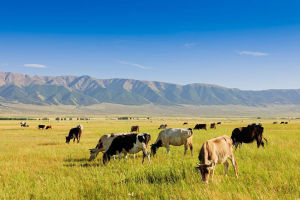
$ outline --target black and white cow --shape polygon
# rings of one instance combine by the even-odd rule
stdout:
[[[121,153],[130,154],[135,154],[141,151],[143,151],[143,158],[142,163],[144,162],[144,158],[147,157],[148,161],[149,164],[150,160],[150,155],[148,152],[147,147],[149,142],[151,138],[150,134],[146,133],[137,134],[133,133],[132,134],[120,135],[115,138],[114,139],[111,144],[107,151],[103,154],[103,162],[104,166],[107,162],[109,162],[111,157],[118,154],[119,156],[119,160],[121,157]]]

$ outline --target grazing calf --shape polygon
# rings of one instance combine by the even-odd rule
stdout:
[[[257,142],[257,147],[259,148],[261,144],[264,148],[264,143],[262,140],[264,139],[266,142],[267,144],[267,139],[263,137],[263,131],[264,129],[261,124],[251,124],[246,127],[235,128],[232,132],[232,133],[231,137],[233,141],[233,145],[237,148],[239,145],[241,148],[242,143],[252,143],[255,139]]]
[[[166,129],[167,128],[167,124],[161,124],[159,128],[157,129]]]
[[[76,138],[77,139],[77,143],[81,142],[80,141],[81,136],[83,127],[82,125],[79,125],[75,128],[70,129],[69,134],[66,138],[66,143],[69,143],[72,138],[73,140],[74,143]]]
[[[227,177],[228,172],[228,168],[229,164],[227,160],[229,158],[234,168],[235,174],[238,179],[238,174],[237,163],[234,157],[233,152],[233,146],[232,141],[230,137],[226,135],[224,135],[219,137],[208,140],[202,145],[198,158],[200,162],[196,168],[196,169],[200,171],[202,177],[202,181],[206,183],[208,183],[210,173],[213,181],[214,172],[216,164],[223,164],[225,169],[225,173]]]
[[[216,123],[211,123],[210,125],[210,129],[216,129]]]
[[[47,127],[46,125],[46,131],[48,129],[52,129],[52,125],[48,125]]]
[[[147,146],[151,138],[150,134],[146,133],[137,134],[131,133],[133,134],[120,135],[113,139],[113,140],[110,146],[107,151],[103,154],[103,162],[104,166],[108,161],[109,163],[111,156],[119,154],[119,159],[121,158],[121,154],[122,152],[128,154],[126,153],[132,154],[139,153],[137,152],[143,151],[143,158],[142,162],[143,164],[144,160],[146,156],[148,160],[148,163],[150,163],[150,156],[147,150]]]
[[[192,140],[193,130],[190,128],[170,128],[164,130],[159,133],[158,138],[157,138],[155,143],[151,145],[151,154],[154,156],[156,153],[158,148],[162,147],[166,147],[168,155],[170,152],[170,145],[177,146],[185,145],[184,146],[184,156],[189,146],[192,156],[193,154],[192,150],[193,150]]]
[[[207,130],[206,125],[207,124],[196,124],[194,128],[195,130],[198,129],[198,130],[203,129]]]
[[[90,150],[90,156],[89,161],[91,161],[95,159],[100,152],[104,152],[107,151],[110,146],[112,142],[116,137],[120,135],[125,135],[130,134],[132,133],[110,133],[112,134],[108,134],[101,136],[101,137],[98,142],[98,143],[95,148],[91,149]]]
[[[132,126],[131,128],[131,132],[139,132],[139,126],[137,124],[136,126]]]
[[[45,127],[45,125],[38,125],[38,129],[44,129]]]

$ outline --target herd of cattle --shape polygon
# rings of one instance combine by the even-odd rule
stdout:
[[[165,130],[160,131],[156,140],[150,147],[151,153],[148,152],[148,146],[152,136],[148,133],[139,133],[139,126],[131,126],[131,132],[127,133],[114,133],[103,135],[99,140],[95,148],[90,149],[90,156],[89,161],[94,160],[101,151],[103,154],[103,164],[106,165],[114,155],[118,155],[120,160],[122,153],[126,159],[128,154],[135,154],[141,151],[143,152],[143,157],[142,164],[146,157],[149,164],[150,162],[150,155],[154,157],[160,147],[165,147],[169,155],[170,153],[170,146],[184,146],[184,156],[189,148],[192,156],[193,154],[193,145],[192,141],[193,135],[193,128],[167,128],[167,124],[163,124],[158,128]],[[257,147],[264,146],[264,140],[267,144],[267,139],[263,135],[264,129],[261,124],[250,124],[246,127],[241,127],[233,129],[231,137],[224,135],[205,141],[202,146],[198,158],[200,162],[195,169],[200,172],[203,182],[208,183],[209,175],[213,178],[216,164],[223,164],[225,168],[225,174],[227,175],[229,164],[227,160],[230,159],[235,171],[236,177],[238,177],[237,163],[233,153],[233,148],[241,147],[242,143],[251,143],[256,140],[257,144]],[[68,136],[66,138],[66,143],[69,143],[72,138],[74,143],[76,140],[79,144],[83,128],[82,124],[76,127],[71,129]],[[206,124],[196,124],[195,129],[206,129]],[[215,128],[217,124],[222,124],[221,123],[215,123],[209,127]]]
[[[90,156],[89,161],[94,160],[101,151],[103,154],[103,164],[106,165],[110,160],[112,156],[118,155],[120,160],[123,153],[125,158],[127,158],[127,154],[135,154],[141,151],[143,152],[143,157],[142,164],[147,156],[148,163],[150,163],[150,155],[155,156],[155,155],[160,147],[165,147],[169,155],[170,153],[170,146],[184,146],[184,156],[189,148],[192,156],[193,154],[193,145],[192,141],[193,135],[193,128],[167,128],[168,124],[161,124],[158,129],[164,129],[160,131],[156,140],[150,147],[151,153],[148,152],[148,146],[152,136],[148,133],[139,133],[139,126],[137,125],[131,127],[131,132],[118,133],[114,133],[103,135],[99,140],[95,148],[90,149]],[[257,144],[257,147],[264,146],[264,141],[268,143],[267,139],[263,136],[264,129],[261,123],[257,124],[254,123],[244,127],[235,128],[232,132],[231,137],[224,135],[205,141],[202,146],[198,158],[200,162],[196,168],[200,173],[204,182],[208,183],[209,174],[213,178],[215,167],[218,164],[223,164],[225,168],[225,174],[227,175],[229,165],[227,160],[230,159],[235,171],[236,177],[238,177],[237,163],[233,154],[233,148],[237,149],[237,148],[242,146],[242,143],[251,143],[256,140]],[[77,140],[79,144],[82,133],[83,127],[82,125],[78,125],[77,127],[70,129],[68,136],[66,136],[66,143]],[[202,129],[207,130],[207,124],[195,124],[194,130]],[[38,125],[38,129],[52,129],[52,125]],[[221,125],[221,122],[209,124],[211,129],[216,129],[216,125]],[[29,127],[29,125],[25,122],[21,122],[21,127]],[[286,124],[289,122],[282,122],[279,124]],[[188,123],[184,121],[183,125],[187,125]],[[273,124],[277,124],[277,122],[273,122]]]

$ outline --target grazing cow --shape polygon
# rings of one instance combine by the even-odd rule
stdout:
[[[273,124],[277,124],[277,122],[273,122]]]
[[[170,155],[170,145],[177,146],[185,145],[184,146],[184,156],[189,146],[192,156],[193,154],[193,149],[192,140],[193,130],[190,128],[169,128],[164,130],[163,130],[159,133],[158,138],[157,138],[155,143],[151,145],[151,154],[154,156],[156,153],[158,148],[161,147],[166,147],[168,155],[169,153]]]
[[[231,137],[233,141],[233,145],[237,148],[239,145],[241,148],[242,143],[252,143],[255,139],[257,142],[257,147],[259,148],[261,144],[264,148],[264,143],[262,140],[264,139],[266,142],[267,144],[267,139],[263,137],[263,131],[264,129],[261,124],[251,124],[246,127],[235,128],[232,132],[232,133]]]
[[[210,129],[216,129],[216,123],[211,123],[210,125]]]
[[[281,122],[280,124],[285,124],[285,122]]]
[[[111,156],[119,154],[119,159],[121,158],[121,154],[122,152],[128,154],[126,153],[132,154],[139,153],[137,152],[143,151],[143,158],[142,162],[143,164],[144,160],[146,156],[148,160],[148,163],[150,163],[150,156],[147,150],[147,146],[151,138],[150,134],[146,133],[137,134],[134,133],[123,135],[120,135],[113,139],[113,140],[107,151],[103,154],[103,162],[104,166],[108,161],[109,163]]]
[[[200,172],[202,177],[202,181],[206,183],[207,184],[209,179],[209,175],[211,174],[211,178],[213,182],[214,171],[217,164],[223,164],[224,166],[226,177],[228,173],[228,168],[229,164],[227,160],[229,158],[234,168],[235,174],[238,179],[238,174],[237,163],[234,157],[233,152],[233,147],[232,140],[229,136],[225,135],[224,135],[206,141],[202,146],[199,154],[198,158],[200,162],[196,168]]]
[[[197,130],[202,129],[203,129],[207,130],[206,125],[207,124],[196,124],[194,128],[195,129],[199,129]]]
[[[137,124],[136,126],[132,126],[131,128],[131,132],[139,132],[139,126]]]
[[[107,151],[110,146],[112,142],[117,136],[121,135],[132,134],[130,133],[110,133],[112,134],[108,134],[101,136],[101,137],[98,142],[98,143],[95,148],[91,149],[90,150],[90,156],[89,161],[91,161],[95,159],[99,153],[99,152],[103,152]]]
[[[183,125],[188,125],[188,122],[184,122]]]
[[[218,125],[221,125],[221,122],[217,122]]]
[[[288,122],[285,122],[285,124],[288,124]]]
[[[52,125],[47,125],[46,127],[46,131],[48,129],[52,129]]]
[[[81,125],[79,125],[75,128],[70,129],[69,134],[66,138],[66,143],[69,143],[72,138],[73,140],[74,143],[76,138],[77,139],[77,143],[78,143],[80,142],[80,138],[82,133],[83,126]]]
[[[20,123],[21,127],[29,127],[29,125],[25,122],[24,121]]]
[[[44,129],[45,127],[45,125],[38,125],[38,129]]]
[[[166,129],[167,128],[167,124],[161,124],[159,128],[157,129]]]

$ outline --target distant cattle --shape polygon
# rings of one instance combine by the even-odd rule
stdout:
[[[66,143],[69,143],[72,138],[73,140],[74,143],[76,138],[77,139],[77,143],[81,142],[80,141],[80,140],[82,133],[83,126],[81,125],[79,125],[75,128],[70,129],[69,134],[66,138]]]
[[[48,129],[52,129],[52,125],[47,125],[46,127],[46,131]]]
[[[229,158],[234,168],[235,174],[238,178],[238,174],[237,163],[234,157],[233,152],[233,148],[232,139],[228,136],[224,135],[219,137],[208,140],[202,145],[198,158],[200,162],[196,168],[201,173],[202,179],[203,182],[208,183],[210,173],[212,181],[213,179],[215,167],[218,164],[223,164],[225,169],[225,173],[227,176],[228,172],[228,168],[229,164],[227,160]]]
[[[221,122],[217,122],[218,125],[221,125]]]
[[[285,122],[281,122],[280,124],[285,124]]]
[[[257,142],[257,147],[259,148],[261,144],[264,148],[264,144],[263,139],[267,142],[267,139],[263,137],[263,133],[264,129],[261,124],[251,124],[246,127],[235,128],[232,132],[232,136],[231,137],[233,141],[233,145],[237,148],[237,147],[242,145],[242,143],[252,143],[255,139]]]
[[[131,128],[131,132],[139,132],[139,126],[137,124],[136,126],[132,126]]]
[[[207,130],[206,125],[207,124],[196,124],[194,128],[196,130],[203,129]]]
[[[273,124],[277,124],[279,122],[273,122]]]
[[[21,127],[28,127],[30,126],[26,123],[28,122],[24,122],[24,121],[20,123]]]
[[[131,133],[133,134],[120,135],[113,139],[113,140],[107,151],[103,154],[103,164],[105,164],[110,161],[111,156],[119,154],[119,159],[121,158],[121,154],[122,152],[128,154],[126,153],[132,154],[139,153],[137,152],[143,151],[143,158],[142,163],[144,162],[144,158],[147,157],[148,161],[149,164],[150,160],[150,156],[147,150],[147,146],[151,138],[150,134],[146,133],[137,134]]]
[[[163,129],[167,128],[168,125],[166,124],[161,124],[158,129]]]
[[[110,133],[112,134],[108,134],[101,136],[98,142],[98,143],[95,148],[91,149],[90,150],[90,156],[89,161],[91,161],[95,159],[99,153],[99,152],[103,152],[107,151],[111,144],[113,140],[114,139],[118,136],[121,135],[132,134],[130,133]]]
[[[184,122],[183,125],[188,125],[188,122]]]
[[[170,128],[163,130],[159,133],[158,138],[157,138],[155,143],[151,145],[151,154],[154,156],[156,153],[158,148],[162,147],[166,147],[168,155],[170,152],[170,145],[177,146],[185,145],[184,146],[184,155],[185,155],[188,148],[190,148],[191,154],[193,154],[193,149],[192,140],[193,130],[190,128]]]
[[[44,129],[45,127],[45,125],[38,125],[38,129]]]
[[[210,129],[216,129],[216,123],[211,123],[210,125]]]
[[[288,124],[288,122],[285,122],[285,124]]]

